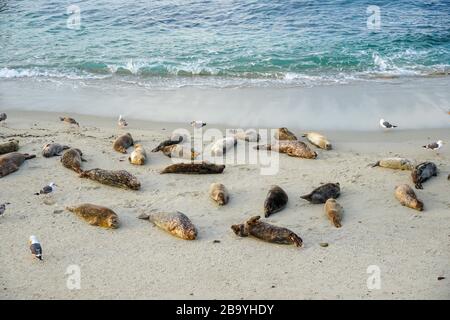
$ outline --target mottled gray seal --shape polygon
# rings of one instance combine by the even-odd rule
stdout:
[[[110,209],[105,207],[87,203],[75,206],[69,206],[65,209],[74,213],[78,216],[86,221],[91,225],[106,228],[111,228],[115,229],[119,227],[119,219],[116,213]]]
[[[219,183],[212,183],[210,186],[209,193],[210,197],[216,202],[220,205],[225,205],[228,203],[229,199],[229,194],[227,189],[223,184]]]
[[[55,156],[60,156],[63,151],[69,149],[70,149],[70,147],[65,145],[62,145],[58,143],[49,143],[44,146],[42,151],[42,155],[47,158]]]
[[[113,149],[117,151],[118,152],[125,154],[127,153],[127,149],[133,145],[134,143],[133,139],[130,133],[127,133],[123,135],[118,137],[114,142],[113,145]]]
[[[270,150],[275,151],[280,153],[284,153],[290,156],[308,159],[314,159],[317,157],[317,153],[313,151],[304,143],[300,141],[294,140],[296,141],[278,141],[274,144],[270,145],[259,145],[254,148],[260,150]]]
[[[196,174],[218,174],[222,173],[225,168],[225,165],[218,165],[206,162],[199,163],[179,163],[173,164],[165,168],[160,174],[173,173]]]
[[[296,234],[290,230],[286,228],[276,226],[260,221],[260,216],[254,216],[244,223],[242,224],[232,225],[231,228],[235,234],[241,237],[246,237],[250,235],[262,240],[273,243],[282,244],[293,244],[299,247],[303,246],[302,245],[302,239]]]
[[[65,167],[74,171],[78,173],[81,173],[82,171],[81,167],[82,161],[86,161],[82,158],[82,154],[81,150],[75,148],[71,148],[69,149],[64,151],[62,156],[60,160],[64,167]]]
[[[437,176],[437,166],[432,162],[424,162],[422,163],[421,163],[415,167],[411,174],[416,189],[423,189],[422,183],[434,176]]]
[[[94,181],[107,185],[111,186],[116,187],[135,190],[139,190],[141,186],[140,182],[138,180],[135,176],[124,170],[118,170],[116,171],[96,168],[91,170],[83,171],[80,175],[81,178],[88,178]]]
[[[327,183],[315,189],[310,193],[300,197],[314,204],[316,204],[325,203],[328,199],[332,198],[336,199],[339,197],[340,193],[340,184],[338,183]]]
[[[342,215],[343,209],[341,205],[335,200],[335,199],[331,198],[326,201],[324,206],[325,212],[327,216],[332,223],[336,228],[340,228],[341,226]]]
[[[184,137],[185,136],[179,135],[177,136],[171,137],[171,138],[160,143],[157,147],[152,150],[152,152],[156,152],[160,151],[165,147],[181,143],[183,141]]]
[[[18,151],[19,147],[19,141],[17,140],[10,140],[10,141],[3,143],[0,144],[0,155],[12,152]]]
[[[65,122],[69,124],[73,124],[79,126],[79,123],[74,119],[70,117],[59,117],[60,121],[61,121]]]
[[[310,143],[322,149],[326,150],[330,150],[332,149],[332,145],[331,144],[326,137],[318,133],[314,132],[308,132],[303,135],[303,137],[306,137]]]
[[[264,204],[264,209],[265,217],[269,217],[270,215],[280,211],[286,207],[288,200],[288,196],[284,190],[280,187],[276,185],[272,185],[266,197]]]
[[[153,223],[158,227],[166,231],[175,236],[185,240],[195,240],[197,236],[197,230],[194,225],[186,215],[180,212],[176,211],[177,212],[161,212],[146,214],[142,214],[137,218],[142,219],[146,219]]]
[[[12,153],[5,154],[0,156],[0,178],[4,177],[5,176],[18,170],[19,168],[26,160],[31,159],[36,157],[36,155],[25,154],[17,152],[10,152]]]
[[[414,191],[410,186],[406,184],[398,185],[395,189],[395,198],[404,206],[421,211],[422,211],[424,206],[422,201],[419,200],[416,195]]]

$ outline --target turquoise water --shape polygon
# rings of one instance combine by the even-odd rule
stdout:
[[[409,0],[391,1],[372,1],[368,4],[378,6],[380,10],[380,29],[368,29],[367,20],[371,13],[367,13],[368,2],[355,0],[337,1],[242,0],[204,1],[195,0],[177,1],[164,0],[156,1],[49,1],[45,0],[25,1],[12,1],[0,0],[0,79],[29,77],[39,79],[55,78],[82,79],[100,79],[111,78],[115,80],[146,85],[154,83],[170,86],[196,84],[225,86],[232,85],[313,85],[327,83],[345,83],[361,79],[369,81],[386,77],[417,77],[448,72],[450,68],[450,0],[416,1]],[[67,22],[70,17],[66,10],[70,4],[77,5],[81,11],[79,29],[68,28]]]

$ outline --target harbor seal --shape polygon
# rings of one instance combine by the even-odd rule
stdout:
[[[226,137],[218,140],[213,143],[211,149],[211,156],[221,156],[225,154],[228,150],[234,147],[237,143],[237,139],[234,137]]]
[[[414,162],[411,160],[405,158],[393,157],[391,158],[386,158],[376,162],[377,163],[371,164],[372,167],[376,167],[379,166],[385,168],[404,170],[412,170],[414,167]]]
[[[119,227],[119,219],[116,213],[110,209],[105,207],[87,203],[75,206],[69,206],[65,209],[74,213],[78,216],[86,221],[91,225],[106,228],[110,228],[115,229]]]
[[[302,158],[307,159],[315,159],[317,156],[317,152],[313,151],[304,143],[296,140],[297,141],[279,141],[274,144],[270,145],[259,145],[254,148],[260,150],[269,150],[287,154],[289,156]]]
[[[56,143],[49,143],[44,146],[42,151],[42,155],[47,158],[55,156],[60,156],[63,151],[69,149],[70,149],[70,147],[65,145],[63,145]]]
[[[73,124],[79,126],[79,123],[74,119],[70,117],[59,117],[60,121],[61,121],[65,122],[69,124]]]
[[[137,178],[128,172],[124,170],[112,171],[114,170],[107,170],[97,168],[81,172],[80,178],[88,178],[94,181],[110,186],[128,189],[136,190],[140,189],[141,185]]]
[[[254,216],[244,223],[240,224],[232,225],[231,228],[236,235],[242,237],[246,237],[250,235],[259,239],[265,241],[278,244],[293,244],[297,246],[297,247],[301,247],[303,242],[301,238],[296,234],[290,230],[286,228],[276,226],[260,221],[260,216]]]
[[[125,154],[127,153],[127,149],[133,145],[134,143],[133,139],[130,133],[127,133],[123,135],[118,137],[114,142],[113,145],[113,149],[118,152]]]
[[[414,191],[410,186],[406,184],[403,184],[395,187],[395,198],[404,206],[421,211],[422,211],[424,206],[422,201],[419,200],[416,195]]]
[[[199,154],[198,152],[197,152],[192,148],[179,144],[174,144],[172,145],[166,146],[162,148],[162,153],[170,158],[179,158],[193,160],[197,158]]]
[[[336,199],[340,196],[340,184],[338,183],[327,183],[315,189],[310,193],[300,197],[314,204],[317,204],[324,203],[329,199],[331,198]]]
[[[131,154],[128,159],[130,163],[137,165],[144,165],[146,161],[147,157],[146,151],[145,150],[142,146],[141,144],[135,144],[135,148],[133,152]]]
[[[19,141],[17,140],[10,140],[10,141],[3,143],[0,144],[0,155],[12,152],[18,151],[19,147]]]
[[[286,207],[288,200],[288,196],[284,190],[280,187],[276,185],[272,185],[266,197],[264,204],[264,210],[265,216],[266,218],[273,214],[282,210]]]
[[[194,225],[186,215],[178,211],[174,212],[159,212],[147,214],[143,214],[138,217],[140,219],[148,220],[154,224],[158,227],[166,231],[175,236],[185,240],[195,240],[197,236],[197,230]]]
[[[1,178],[10,174],[18,170],[19,168],[25,161],[36,157],[36,155],[32,154],[22,153],[16,152],[12,152],[0,156],[0,178]]]
[[[327,139],[326,137],[318,133],[314,132],[308,132],[303,135],[303,137],[306,137],[309,142],[317,147],[318,147],[325,150],[330,150],[332,149],[332,145],[331,144]]]
[[[217,203],[222,206],[227,204],[229,200],[229,194],[227,189],[223,184],[217,183],[212,183],[210,186],[209,192],[210,198],[214,200]]]
[[[341,223],[343,208],[335,199],[331,198],[326,201],[324,206],[325,212],[327,216],[332,223],[336,228],[340,228],[341,227]]]
[[[291,141],[298,140],[296,136],[290,131],[285,127],[284,127],[276,130],[274,134],[274,138],[278,140],[289,140]]]
[[[225,168],[225,165],[218,165],[206,162],[199,163],[179,163],[173,164],[165,168],[160,174],[173,173],[196,174],[218,174],[222,173]]]
[[[160,151],[165,147],[181,143],[184,139],[185,137],[182,135],[177,135],[179,136],[174,136],[169,139],[162,142],[156,147],[152,150],[152,152],[156,152]]]
[[[235,138],[239,140],[243,140],[249,142],[258,142],[260,139],[261,138],[258,132],[254,129],[248,129],[244,131],[242,130],[230,130],[234,135]]]
[[[422,183],[434,176],[437,176],[437,166],[432,162],[425,162],[421,163],[415,167],[411,174],[413,183],[415,184],[415,188],[418,189],[423,189]]]
[[[86,161],[82,158],[82,154],[81,150],[75,148],[71,148],[65,151],[64,151],[62,156],[60,160],[64,167],[65,167],[74,171],[78,173],[82,173],[81,164],[82,166],[82,161]]]

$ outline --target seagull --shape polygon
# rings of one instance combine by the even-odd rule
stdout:
[[[6,113],[0,113],[0,122],[4,121],[8,118],[7,117]]]
[[[8,205],[11,203],[4,203],[0,205],[0,216],[3,215],[6,209],[6,205]]]
[[[29,241],[31,253],[37,258],[42,261],[42,248],[40,243],[36,237],[37,236],[32,235],[31,237],[30,235]]]
[[[379,124],[380,122],[380,126],[386,129],[390,129],[398,127],[396,125],[392,125],[392,124],[388,122],[383,119],[380,119]]]
[[[196,120],[198,121],[193,121],[190,123],[192,127],[196,128],[198,129],[203,127],[206,126],[206,123],[202,121],[200,121]]]
[[[118,121],[119,128],[120,127],[124,127],[128,126],[128,124],[126,120],[121,116],[123,115],[120,115]]]
[[[46,194],[52,193],[52,192],[56,190],[56,184],[53,182],[49,183],[51,184],[45,186],[41,189],[39,193],[35,193],[35,195]]]
[[[434,150],[432,151],[438,150],[443,146],[444,142],[441,140],[436,141],[438,142],[434,142],[427,145],[421,146],[425,149]]]

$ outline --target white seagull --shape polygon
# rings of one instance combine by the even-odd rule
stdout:
[[[422,146],[425,149],[433,150],[434,151],[438,150],[443,146],[444,142],[441,140],[437,140],[439,141],[435,142]]]
[[[0,205],[0,216],[3,215],[6,209],[6,205],[8,205],[11,203],[4,203]]]
[[[206,126],[206,123],[202,121],[200,121],[196,120],[198,121],[193,121],[190,123],[192,127],[196,128],[198,129],[203,127]]]
[[[124,127],[128,126],[128,124],[126,120],[121,116],[123,115],[120,115],[118,121],[119,128],[120,127]]]
[[[29,241],[31,253],[37,258],[42,261],[42,248],[40,243],[37,239],[36,236],[32,235],[31,237],[30,235]]]
[[[381,127],[385,128],[386,129],[390,129],[398,127],[395,125],[393,125],[387,121],[383,120],[385,119],[380,119],[379,123]]]
[[[41,189],[39,193],[35,193],[35,195],[46,194],[48,194],[54,192],[56,189],[56,184],[53,182],[49,183],[51,184],[45,186]]]

